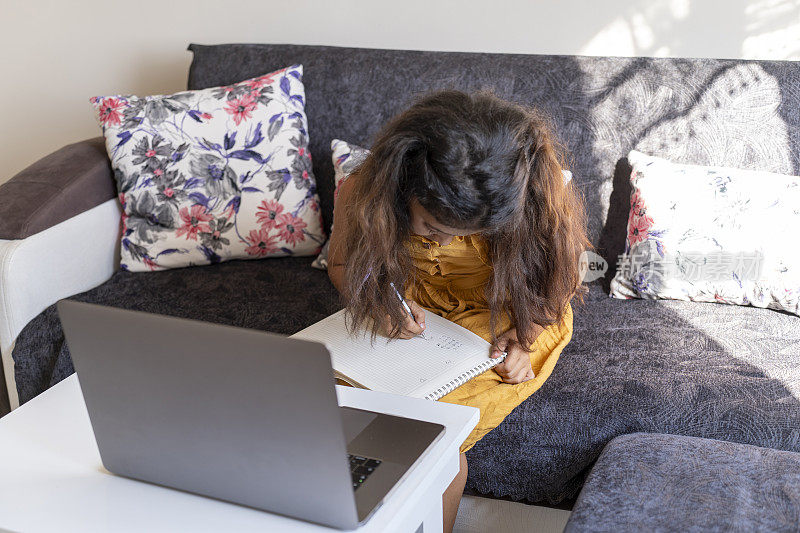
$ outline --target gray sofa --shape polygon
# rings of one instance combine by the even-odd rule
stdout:
[[[507,98],[539,106],[551,114],[558,133],[574,157],[570,169],[587,200],[590,238],[610,266],[605,277],[591,284],[585,305],[574,305],[574,334],[547,383],[469,451],[468,493],[556,505],[575,498],[604,446],[616,436],[638,432],[695,436],[800,453],[800,317],[773,310],[721,304],[608,298],[608,287],[624,245],[630,192],[627,152],[633,148],[684,163],[711,164],[798,174],[800,151],[800,62],[598,57],[395,50],[278,44],[191,45],[194,58],[188,76],[189,90],[231,83],[296,63],[303,63],[311,151],[327,229],[331,223],[333,175],[329,144],[334,137],[368,147],[381,124],[404,107],[415,92],[446,86],[470,90],[490,85]],[[87,262],[82,288],[61,293],[74,299],[291,334],[342,307],[326,273],[310,268],[310,257],[241,261],[152,273],[129,273]],[[94,210],[114,208],[112,175],[100,138],[70,145],[24,171],[0,188],[0,239],[10,242],[34,238],[32,231],[51,231]],[[74,371],[51,299],[37,296],[40,308],[29,310],[30,319],[0,335],[13,399],[24,403]],[[113,242],[106,236],[103,259],[113,260]],[[106,225],[92,222],[83,232],[96,232]],[[31,191],[28,184],[56,184]],[[80,258],[65,259],[80,266]]]

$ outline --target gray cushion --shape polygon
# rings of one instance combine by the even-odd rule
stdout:
[[[699,532],[714,531],[742,531],[796,532],[800,526],[800,454],[710,439],[673,435],[636,433],[617,437],[608,443],[588,477],[566,525],[565,533],[590,532],[661,531]]]

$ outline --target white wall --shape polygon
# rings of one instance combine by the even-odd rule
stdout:
[[[100,135],[88,103],[89,96],[122,93],[147,94],[168,93],[184,89],[191,55],[186,49],[188,43],[260,42],[312,44],[407,49],[562,54],[780,59],[800,60],[800,0],[563,0],[557,1],[467,0],[451,1],[429,0],[290,0],[240,0],[233,2],[198,0],[139,0],[126,2],[93,0],[0,0],[0,183],[32,162],[69,142]]]

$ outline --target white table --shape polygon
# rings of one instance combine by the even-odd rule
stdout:
[[[216,500],[113,475],[103,468],[77,378],[74,374],[0,420],[0,529],[25,532],[50,531],[68,532],[119,531],[187,531],[332,532],[336,530]],[[359,532],[422,531],[442,531],[442,494],[459,470],[459,446],[478,422],[479,411],[474,408],[336,385],[339,404],[444,424],[446,433],[421,460],[393,494]]]

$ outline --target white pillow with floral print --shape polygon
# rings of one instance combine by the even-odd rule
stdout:
[[[333,139],[331,143],[332,159],[335,175],[334,204],[338,195],[338,190],[341,184],[352,171],[365,159],[369,152],[369,150],[339,139]],[[319,269],[327,269],[328,263],[329,240],[324,245],[318,257],[312,262],[312,266]]]
[[[121,268],[131,271],[161,270],[230,260],[316,254],[325,240],[315,180],[312,171],[301,64],[297,64],[228,86],[145,97],[126,95],[92,97],[91,101],[104,134],[123,209],[122,224]]]
[[[335,203],[340,185],[345,179],[365,158],[369,152],[369,150],[354,144],[339,139],[335,139],[331,141],[332,157],[335,175],[334,205]],[[329,241],[326,242],[317,258],[312,263],[313,267],[321,269],[327,269],[328,261]],[[572,178],[572,173],[567,170],[562,170],[566,183]]]
[[[631,182],[633,186],[625,250],[618,260],[618,269],[611,283],[610,296],[617,298],[659,298],[758,306],[799,314],[800,288],[800,249],[786,237],[800,225],[800,177],[760,171],[680,164],[633,150],[627,156],[632,167]]]

